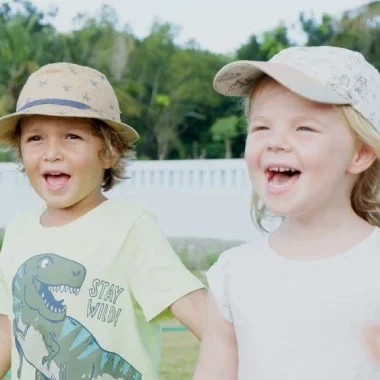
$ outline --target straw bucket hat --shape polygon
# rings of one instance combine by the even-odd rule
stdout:
[[[23,117],[33,115],[40,115],[64,117],[92,118],[101,120],[114,129],[127,144],[135,142],[140,135],[130,126],[121,122],[119,104],[113,88],[105,76],[97,70],[87,67],[69,63],[52,63],[44,66],[30,76],[24,86],[19,96],[15,113],[0,118],[0,143],[11,144],[18,121]]]

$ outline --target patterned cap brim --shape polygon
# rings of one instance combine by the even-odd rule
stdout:
[[[223,95],[232,96],[247,96],[254,83],[264,74],[269,76],[291,91],[309,100],[322,103],[333,104],[351,104],[346,99],[331,88],[303,73],[302,71],[281,63],[254,61],[237,61],[226,65],[216,74],[213,84],[215,90]]]

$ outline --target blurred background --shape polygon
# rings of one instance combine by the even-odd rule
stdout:
[[[295,45],[333,45],[360,51],[376,68],[380,68],[380,1],[371,2],[348,0],[293,0],[289,2],[270,0],[255,6],[254,2],[245,0],[160,0],[107,0],[76,1],[72,0],[0,0],[0,117],[14,111],[18,94],[28,76],[44,64],[62,61],[91,66],[105,73],[113,86],[119,99],[123,120],[137,129],[141,137],[137,145],[137,158],[128,169],[130,178],[110,193],[109,197],[127,197],[147,206],[155,212],[164,231],[186,265],[203,280],[205,272],[223,250],[260,236],[250,220],[250,186],[243,158],[246,127],[240,99],[222,97],[213,90],[212,81],[215,74],[223,65],[236,59],[267,60],[284,48]],[[19,172],[10,152],[0,145],[0,244],[4,228],[11,218],[24,208],[40,204],[23,174]],[[173,320],[165,331],[161,380],[190,379],[198,352],[198,344],[188,333],[176,330]]]

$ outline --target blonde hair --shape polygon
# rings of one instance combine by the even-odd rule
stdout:
[[[370,122],[362,116],[352,107],[348,105],[333,106],[340,111],[351,133],[358,143],[365,144],[373,149],[377,158],[369,168],[360,174],[353,188],[351,195],[351,203],[354,211],[363,219],[374,226],[380,227],[380,137]],[[263,232],[268,232],[263,225],[263,221],[274,218],[260,198],[253,188],[251,208],[251,217],[256,226]],[[270,83],[276,82],[267,75],[263,75],[255,84],[252,88],[245,102],[245,116],[248,121],[253,101],[262,90]]]
[[[114,160],[114,163],[111,168],[105,170],[103,175],[102,188],[103,191],[110,191],[115,185],[123,180],[128,178],[125,173],[130,160],[135,159],[135,152],[133,144],[128,144],[119,134],[119,133],[103,121],[96,119],[90,119],[93,134],[101,138],[102,142],[102,147],[100,153],[102,155],[108,159]],[[20,136],[21,132],[20,125],[20,119],[10,142],[10,143],[15,155],[15,160],[22,164],[22,159],[20,143]]]

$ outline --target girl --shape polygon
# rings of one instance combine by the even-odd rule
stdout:
[[[371,346],[367,328],[380,314],[380,110],[378,106],[380,91],[380,74],[359,53],[336,47],[292,47],[281,52],[269,62],[240,61],[229,64],[216,75],[213,87],[224,95],[245,96],[248,127],[245,156],[254,193],[253,200],[254,217],[257,225],[264,231],[264,221],[271,215],[281,216],[282,222],[278,228],[260,241],[255,241],[225,252],[207,274],[210,288],[206,324],[200,356],[194,379],[243,380],[345,380],[368,379],[375,375],[376,365],[366,348]]]

